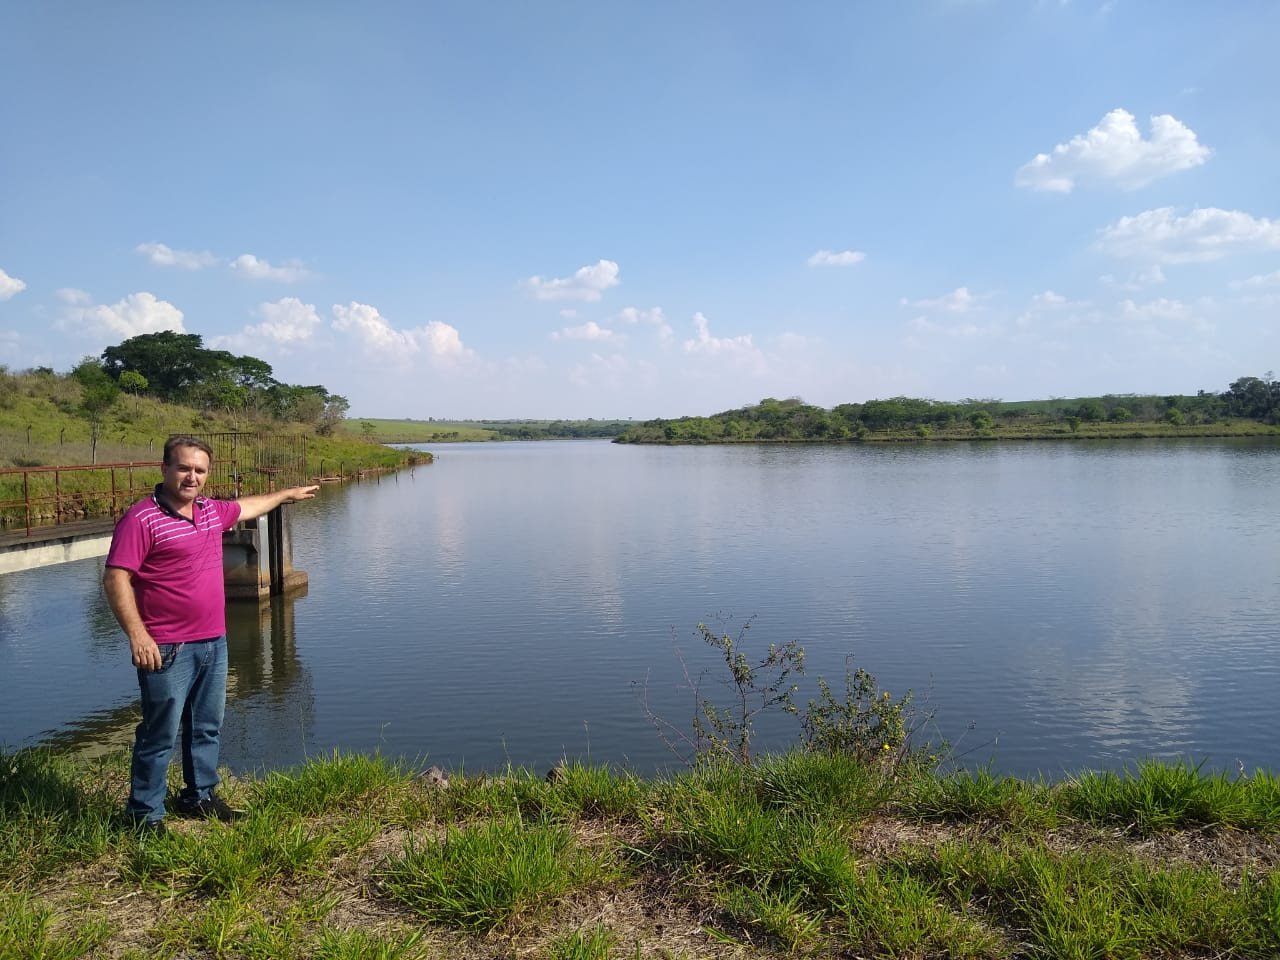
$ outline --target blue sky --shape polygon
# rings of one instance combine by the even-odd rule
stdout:
[[[132,335],[166,329],[202,334],[207,345],[265,358],[285,382],[323,385],[348,397],[355,417],[647,417],[713,413],[774,395],[826,405],[891,396],[1024,399],[1120,392],[1193,392],[1280,367],[1280,100],[1274,63],[1280,4],[1071,0],[765,3],[660,1],[642,3],[9,3],[0,45],[0,365],[62,369]]]

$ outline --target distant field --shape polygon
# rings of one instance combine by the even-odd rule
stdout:
[[[354,418],[343,421],[339,428],[342,433],[370,438],[382,443],[436,443],[519,439],[612,438],[622,433],[632,425],[631,421],[587,420],[583,421],[543,420],[427,421],[411,419],[405,420],[370,418]]]

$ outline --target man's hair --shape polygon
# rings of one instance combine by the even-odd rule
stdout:
[[[182,447],[191,447],[202,451],[208,456],[211,465],[214,459],[212,449],[208,443],[194,436],[180,434],[171,436],[166,440],[163,450],[163,464],[168,465],[173,462],[172,454],[175,449]]]

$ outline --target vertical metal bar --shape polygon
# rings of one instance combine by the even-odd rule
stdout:
[[[26,522],[26,536],[30,538],[31,532],[31,510],[29,480],[29,473],[24,471],[23,476],[24,498]]]
[[[56,467],[54,472],[55,480],[55,525],[60,524],[62,516],[61,503],[60,472]]]

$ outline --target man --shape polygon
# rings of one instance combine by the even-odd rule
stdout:
[[[229,821],[240,815],[216,794],[220,730],[224,714],[227,671],[222,535],[239,521],[256,518],[283,504],[314,498],[319,486],[301,486],[226,502],[200,496],[212,463],[212,448],[194,436],[171,436],[164,446],[161,481],[150,496],[132,506],[116,525],[102,583],[109,605],[128,638],[141,692],[142,720],[136,729],[131,766],[131,788],[125,814],[144,832],[163,833],[168,764],[180,736],[184,787],[177,802],[180,814]]]

